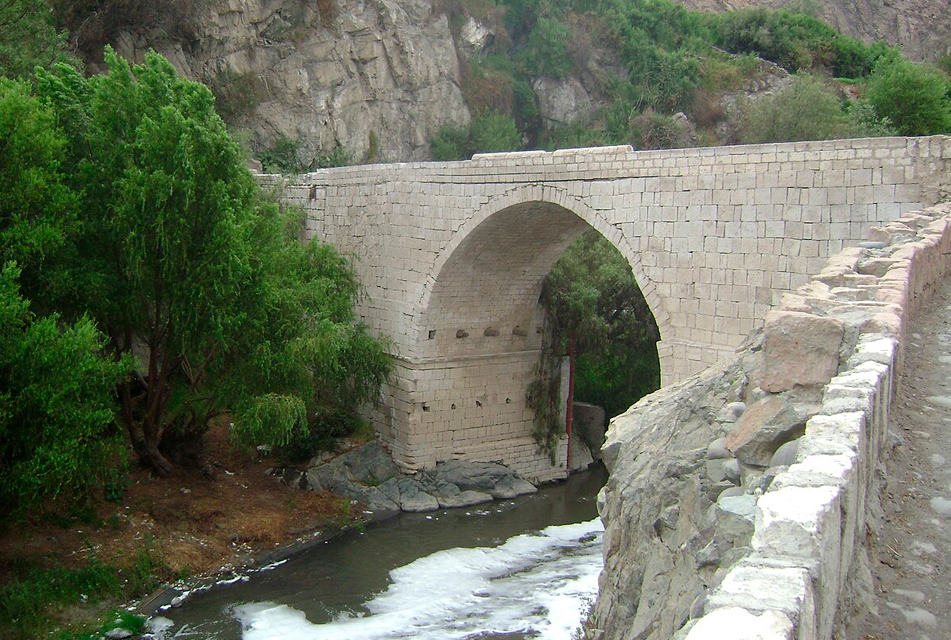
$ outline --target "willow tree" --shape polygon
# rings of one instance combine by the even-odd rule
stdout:
[[[154,52],[147,55],[145,64],[133,66],[106,49],[107,74],[86,78],[66,64],[38,74],[38,92],[52,105],[68,138],[68,157],[74,189],[82,194],[80,208],[83,225],[76,237],[72,281],[74,296],[59,303],[76,314],[87,313],[97,319],[116,357],[132,354],[137,370],[119,386],[120,417],[139,456],[164,476],[174,471],[167,454],[173,441],[186,448],[199,441],[210,420],[226,409],[234,412],[237,437],[245,444],[281,444],[307,428],[317,405],[350,400],[327,391],[322,376],[328,371],[362,389],[378,386],[390,366],[384,347],[353,322],[353,306],[359,287],[351,267],[330,248],[299,243],[300,218],[266,199],[246,166],[245,157],[214,110],[212,93],[203,85],[178,77],[171,64]],[[361,360],[354,360],[346,345],[359,343]]]

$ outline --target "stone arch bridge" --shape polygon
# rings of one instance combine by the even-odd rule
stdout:
[[[321,170],[282,184],[282,201],[299,205],[307,214],[307,231],[353,255],[367,292],[359,312],[372,329],[392,339],[395,373],[373,418],[385,443],[404,470],[417,470],[451,458],[502,461],[535,481],[564,476],[565,447],[553,466],[531,439],[532,417],[524,396],[539,354],[541,315],[537,303],[541,282],[566,247],[589,226],[597,230],[625,255],[658,323],[662,385],[677,382],[733,352],[784,292],[805,283],[832,254],[867,237],[871,228],[939,199],[938,185],[951,183],[951,137],[870,139],[636,152],[627,146],[556,151],[477,155],[471,161],[373,165]]]

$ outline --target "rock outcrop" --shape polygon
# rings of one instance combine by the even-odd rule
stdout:
[[[445,508],[465,507],[500,499],[508,499],[537,492],[536,487],[519,476],[509,468],[499,463],[455,460],[438,463],[435,468],[412,475],[403,475],[379,441],[375,440],[336,456],[327,454],[311,461],[306,470],[287,468],[273,468],[269,473],[288,485],[296,488],[330,492],[364,504],[372,512],[425,512]]]
[[[459,87],[458,57],[445,13],[434,11],[431,0],[401,0],[321,1],[312,5],[291,0],[212,0],[200,6],[194,19],[195,38],[190,42],[168,41],[159,30],[121,33],[113,43],[119,54],[140,61],[150,47],[165,55],[180,72],[215,87],[241,104],[252,133],[252,147],[265,150],[282,136],[301,143],[298,154],[304,164],[341,145],[354,162],[419,160],[429,158],[428,140],[444,125],[466,126],[470,117]]]

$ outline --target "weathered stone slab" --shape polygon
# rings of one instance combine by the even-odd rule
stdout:
[[[764,467],[768,465],[773,454],[782,444],[801,435],[805,426],[805,421],[798,411],[783,398],[776,396],[768,396],[750,406],[740,417],[734,429],[726,436],[726,446],[742,462]]]
[[[839,352],[844,334],[844,323],[837,319],[790,311],[770,311],[766,318],[764,354],[765,364],[762,388],[774,393],[789,390],[796,386],[810,386],[824,384],[836,374],[839,362]]]

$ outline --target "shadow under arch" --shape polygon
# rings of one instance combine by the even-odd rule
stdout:
[[[669,321],[661,296],[642,268],[640,257],[620,230],[583,200],[553,186],[527,185],[512,189],[491,199],[462,224],[438,254],[428,275],[417,308],[419,313],[409,347],[414,359],[450,358],[537,349],[540,345],[536,333],[541,322],[537,303],[542,281],[572,241],[592,227],[615,246],[631,267],[633,275],[651,310],[663,341]],[[670,358],[659,348],[662,382],[671,365]]]

